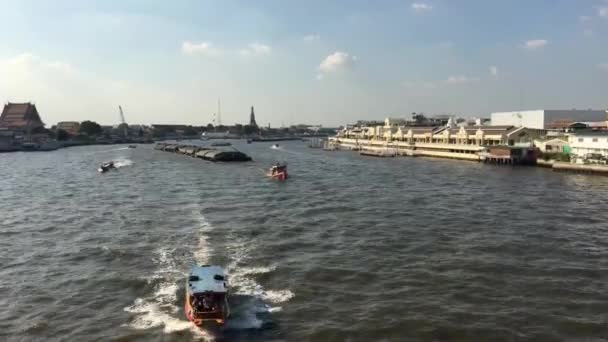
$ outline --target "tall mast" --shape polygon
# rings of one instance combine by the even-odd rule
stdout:
[[[218,112],[217,117],[218,125],[222,126],[221,125],[221,104],[219,96],[218,98]]]
[[[123,110],[120,104],[119,106],[119,110],[120,114],[121,124],[123,124],[123,133],[125,137],[129,134],[128,133],[126,121],[124,115]]]

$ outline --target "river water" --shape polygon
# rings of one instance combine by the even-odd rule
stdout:
[[[255,159],[252,163],[219,164],[153,150],[151,145],[130,149],[119,146],[76,147],[52,152],[0,154],[0,341],[178,341],[201,340],[254,341],[516,341],[525,340],[602,341],[608,339],[608,177],[553,173],[549,169],[498,167],[469,162],[419,158],[374,159],[347,152],[325,152],[293,141],[273,150],[268,143],[235,144]],[[212,263],[224,266],[229,274],[232,316],[223,332],[195,329],[183,316],[185,275],[192,263]],[[265,178],[265,168],[277,159],[288,162],[292,178],[282,184]],[[119,160],[120,169],[103,175],[96,172],[97,165],[106,160]]]

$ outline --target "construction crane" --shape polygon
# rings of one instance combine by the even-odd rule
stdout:
[[[123,133],[126,138],[128,135],[128,126],[125,119],[123,110],[121,106],[122,105],[119,105],[119,109],[121,124],[123,128]]]

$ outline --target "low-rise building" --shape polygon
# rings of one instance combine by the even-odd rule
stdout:
[[[568,141],[570,148],[570,156],[571,162],[579,164],[591,164],[595,163],[604,164],[608,164],[608,132],[604,131],[580,131],[568,134]]]
[[[566,136],[559,137],[552,137],[554,138],[547,137],[547,139],[534,139],[534,146],[538,148],[541,152],[546,153],[569,153],[569,145],[568,140]]]
[[[58,122],[57,125],[57,130],[61,129],[62,130],[66,131],[69,135],[74,136],[78,134],[79,133],[80,123],[75,121],[64,121],[62,122]]]

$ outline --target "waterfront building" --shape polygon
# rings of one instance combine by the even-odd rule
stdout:
[[[541,109],[539,110],[530,110],[506,112],[496,112],[491,114],[491,124],[499,126],[511,126],[524,127],[536,129],[549,129],[560,125],[565,122],[573,123],[576,122],[581,122],[606,121],[606,110],[579,110],[575,109],[567,110],[551,110]]]
[[[598,131],[588,130],[586,131],[579,131],[568,134],[568,141],[570,148],[570,159],[572,163],[583,164],[608,164],[608,132],[604,131]]]
[[[35,105],[31,103],[9,103],[5,104],[1,115],[0,116],[0,128],[15,130],[20,130],[24,132],[28,132],[40,128],[44,127],[44,123],[42,121]]]
[[[569,153],[569,144],[568,140],[566,136],[561,136],[551,137],[547,136],[547,137],[539,139],[534,139],[534,146],[544,153]]]
[[[48,134],[44,128],[44,124],[42,121],[35,105],[31,103],[9,103],[5,104],[2,112],[0,116],[0,128],[3,132],[2,135],[16,141],[26,141],[30,142],[39,141],[44,141],[48,139]]]
[[[335,138],[330,139],[335,144],[343,148],[357,150],[363,149],[368,150],[393,148],[397,150],[398,154],[430,156],[474,160],[482,160],[482,154],[488,152],[488,148],[494,146],[509,146],[509,155],[515,160],[532,148],[534,140],[546,135],[547,131],[506,125],[502,126],[462,126],[458,128],[451,119],[445,126],[394,126],[388,118],[383,126],[346,128],[339,132]]]
[[[79,133],[80,123],[75,121],[66,121],[62,122],[58,122],[56,127],[59,131],[59,129],[66,131],[69,135],[75,136]]]

